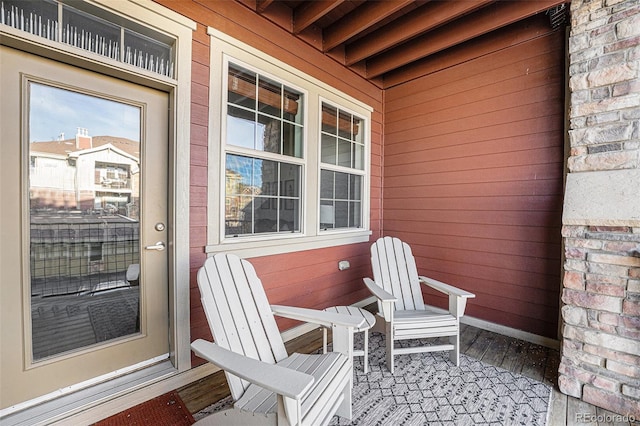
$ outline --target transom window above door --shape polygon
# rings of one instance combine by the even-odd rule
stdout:
[[[85,2],[78,1],[68,4],[53,0],[1,0],[0,5],[0,24],[52,41],[61,43],[113,60],[164,76],[175,79],[175,39],[134,22],[128,20]]]

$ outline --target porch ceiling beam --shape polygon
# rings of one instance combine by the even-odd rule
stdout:
[[[317,0],[319,1],[308,2],[294,11],[293,22],[293,30],[294,34],[298,34],[321,18],[335,8],[344,2],[346,0]]]
[[[413,3],[413,0],[388,0],[386,1],[379,1],[367,2],[328,27],[323,32],[323,51],[326,52],[341,44],[375,24],[381,21],[406,6]]]
[[[349,66],[426,32],[456,19],[464,15],[494,2],[496,0],[472,0],[457,2],[430,2],[410,13],[408,17],[390,23],[361,39],[345,46],[345,55],[346,65]]]
[[[265,11],[274,1],[275,0],[257,0],[256,4],[256,8],[259,13],[261,13]]]
[[[436,29],[396,48],[381,54],[367,61],[367,78],[373,78],[427,56],[518,21],[566,2],[566,0],[539,0],[535,1],[501,1],[461,18],[450,24]]]

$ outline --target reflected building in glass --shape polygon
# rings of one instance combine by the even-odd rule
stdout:
[[[91,137],[87,129],[79,128],[75,138],[66,139],[61,134],[58,140],[29,143],[30,260],[33,342],[33,356],[35,360],[89,345],[134,333],[139,331],[138,307],[139,262],[140,143],[125,138],[109,136]],[[108,292],[120,289],[118,294]],[[118,304],[118,313],[112,310]]]

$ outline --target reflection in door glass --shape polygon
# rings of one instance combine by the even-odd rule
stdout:
[[[32,350],[35,361],[140,332],[139,300],[140,268],[139,226],[140,202],[140,134],[141,112],[139,107],[37,83],[29,83],[29,187]]]

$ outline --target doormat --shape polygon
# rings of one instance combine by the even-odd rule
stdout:
[[[94,426],[184,426],[191,425],[196,422],[179,396],[177,392],[173,391],[150,400],[103,420],[96,423]]]
[[[420,353],[396,356],[394,375],[386,368],[384,335],[372,332],[369,343],[369,373],[364,375],[362,358],[358,357],[354,361],[353,401],[352,405],[353,421],[334,416],[330,424],[335,426],[352,425],[427,425],[450,426],[501,425],[546,426],[552,387],[547,384],[485,363],[465,355],[460,354],[460,364],[457,368],[444,352]],[[193,415],[198,421],[213,413],[233,406],[230,396]],[[420,341],[401,341],[401,345],[415,345]],[[361,345],[361,332],[354,336],[357,345]]]

